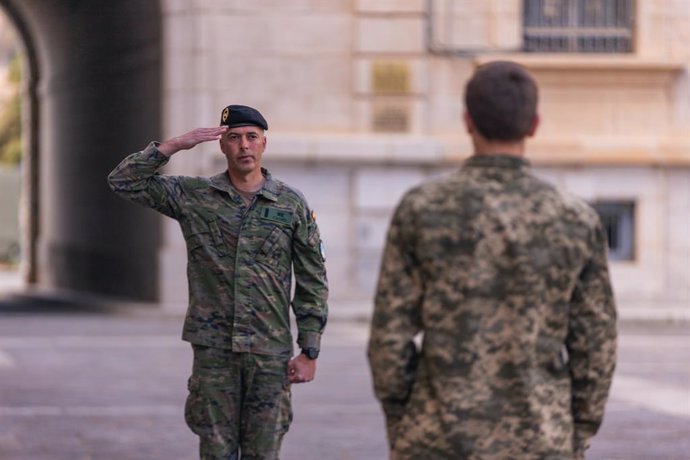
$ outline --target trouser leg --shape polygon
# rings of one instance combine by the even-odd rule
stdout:
[[[193,373],[189,380],[189,393],[185,409],[185,418],[190,429],[200,437],[200,460],[238,460],[240,451],[242,460],[277,460],[283,437],[288,430],[292,417],[290,397],[290,386],[287,376],[288,357],[280,357],[257,355],[194,345],[194,358]]]
[[[242,367],[237,355],[228,350],[193,345],[194,355],[193,373],[189,380],[189,393],[185,407],[185,419],[190,429],[199,436],[199,451],[201,460],[238,460],[239,430],[242,400]]]
[[[242,460],[277,460],[284,435],[288,431],[292,418],[290,386],[287,375],[287,362],[289,358],[257,355],[247,355],[252,362],[246,369],[245,378],[246,392],[243,400],[242,411],[242,418],[240,426],[240,441],[242,456]]]

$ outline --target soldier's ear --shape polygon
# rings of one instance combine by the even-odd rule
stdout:
[[[463,115],[463,120],[466,128],[466,132],[470,135],[474,133],[476,129],[472,120],[468,112],[464,110]]]
[[[534,119],[533,117],[532,123],[529,130],[528,131],[526,136],[531,137],[535,135],[537,130],[540,123],[540,118],[539,114],[535,114]]]

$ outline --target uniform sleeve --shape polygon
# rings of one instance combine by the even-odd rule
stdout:
[[[604,229],[599,222],[593,238],[594,254],[581,272],[571,299],[569,330],[566,345],[568,352],[572,391],[572,412],[574,424],[574,450],[576,459],[584,458],[584,452],[589,446],[590,439],[598,430],[603,418],[604,410],[613,376],[616,357],[616,309],[608,272],[607,257],[607,241]]]
[[[328,289],[325,262],[322,251],[322,244],[319,231],[315,221],[305,203],[304,208],[301,213],[299,222],[293,237],[293,265],[295,280],[295,291],[292,306],[295,315],[298,332],[298,346],[303,349],[308,348],[320,349],[320,339],[326,325],[328,313]]]
[[[156,210],[172,218],[176,218],[178,209],[175,190],[179,188],[175,177],[158,175],[157,173],[170,159],[158,151],[156,143],[151,143],[142,151],[129,155],[109,174],[108,181],[112,190],[120,196],[128,200]]]
[[[410,206],[403,200],[396,210],[389,229],[378,281],[368,349],[368,356],[373,378],[375,395],[380,400],[386,417],[389,441],[392,442],[397,423],[401,417],[410,395],[418,358],[418,353],[412,338],[421,330],[420,311],[424,288],[417,261],[413,253],[414,242],[412,234],[414,228],[414,214]]]

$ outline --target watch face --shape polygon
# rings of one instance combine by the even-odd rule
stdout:
[[[313,360],[318,358],[319,352],[317,349],[313,348],[307,348],[302,351],[305,353],[308,358]]]

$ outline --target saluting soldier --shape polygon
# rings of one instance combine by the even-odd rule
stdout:
[[[375,300],[368,353],[376,392],[385,413],[392,459],[481,460],[581,459],[601,423],[615,365],[616,347],[616,311],[608,271],[606,234],[596,212],[583,201],[562,192],[534,176],[524,155],[526,139],[537,130],[537,86],[531,75],[520,65],[503,61],[480,66],[466,85],[464,123],[473,143],[474,153],[457,172],[412,189],[401,199],[390,225]],[[421,333],[421,348],[415,338]]]
[[[291,422],[290,384],[314,380],[321,339],[327,320],[327,281],[320,236],[313,212],[299,191],[274,178],[260,165],[267,142],[267,121],[256,109],[241,105],[230,105],[222,111],[220,127],[200,128],[161,143],[152,142],[142,151],[128,156],[108,176],[110,187],[120,196],[153,209],[178,221],[187,244],[189,300],[182,338],[193,345],[194,359],[185,414],[187,424],[200,440],[200,458],[204,460],[257,459],[277,459],[283,437]],[[166,176],[157,174],[173,155],[207,141],[217,141],[227,160],[227,170],[211,177]],[[294,359],[289,314],[290,305],[295,315],[301,352]],[[293,299],[291,295],[293,269],[295,282]]]

